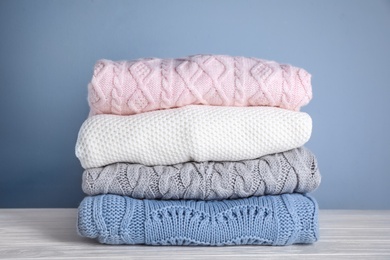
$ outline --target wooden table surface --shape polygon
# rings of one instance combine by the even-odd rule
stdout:
[[[76,209],[0,209],[0,259],[136,259],[225,259],[335,259],[390,259],[390,211],[372,211],[320,210],[320,240],[312,245],[296,245],[279,247],[267,246],[240,246],[218,247],[180,247],[158,246],[131,246],[127,245],[113,246],[100,244],[93,240],[79,237],[76,232]]]

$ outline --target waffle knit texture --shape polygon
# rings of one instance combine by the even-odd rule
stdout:
[[[88,100],[90,107],[90,115],[105,114],[130,115],[154,110],[178,107],[192,104],[222,106],[273,106],[297,111],[311,100],[312,96],[311,81],[311,75],[303,69],[284,64],[255,58],[237,57],[222,55],[196,55],[177,59],[164,59],[150,58],[131,61],[119,61],[101,60],[96,63],[92,79],[88,86]]]
[[[191,161],[235,161],[253,159],[269,154],[286,151],[301,146],[310,139],[312,122],[310,116],[306,113],[271,107],[225,107],[192,105],[174,109],[162,110],[143,113],[131,116],[107,115],[98,115],[88,118],[81,127],[76,145],[76,155],[85,169],[99,167],[119,162],[137,163],[147,165],[169,165]]]
[[[288,245],[296,243],[312,243],[318,240],[318,206],[314,199],[309,196],[300,194],[285,194],[274,196],[252,197],[244,199],[215,201],[173,200],[139,200],[128,197],[116,195],[101,195],[84,198],[78,209],[78,232],[82,237],[97,238],[100,243],[111,244],[137,244],[160,245],[207,245],[212,246],[235,245]]]
[[[243,198],[252,196],[275,195],[286,193],[307,193],[313,191],[319,186],[321,179],[315,156],[307,148],[301,147],[281,153],[264,156],[258,159],[233,162],[190,162],[168,166],[147,166],[139,164],[118,163],[98,168],[92,168],[84,171],[82,188],[87,195],[110,194],[124,195],[139,199],[184,199],[217,200]]]

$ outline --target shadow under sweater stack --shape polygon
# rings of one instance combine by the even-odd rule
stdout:
[[[276,62],[251,58],[216,55],[197,55],[178,59],[145,59],[118,62],[103,60],[97,62],[91,82],[88,86],[89,116],[80,129],[76,146],[76,154],[85,170],[83,174],[83,190],[87,195],[78,207],[78,231],[81,236],[98,239],[100,243],[113,244],[185,245],[287,245],[297,243],[312,243],[318,240],[318,207],[316,201],[307,194],[317,188],[321,179],[315,157],[304,145],[311,137],[312,123],[309,115],[299,111],[300,107],[307,104],[312,98],[310,75],[305,70]]]

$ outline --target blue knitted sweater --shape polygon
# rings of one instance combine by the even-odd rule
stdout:
[[[243,199],[214,201],[174,200],[140,200],[117,195],[102,195],[85,197],[78,208],[78,231],[81,236],[92,238],[98,238],[99,242],[109,244],[137,244],[160,245],[208,245],[212,246],[233,245],[287,245],[295,243],[312,243],[318,240],[318,206],[314,199],[308,195],[296,194],[286,194],[274,196],[252,197]]]

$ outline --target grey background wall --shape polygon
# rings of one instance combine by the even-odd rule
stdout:
[[[312,137],[307,146],[317,155],[323,179],[321,186],[314,194],[321,208],[374,209],[390,209],[390,170],[387,164],[390,160],[390,1],[372,1],[338,0],[316,1],[307,0],[287,1],[212,0],[208,1],[186,1],[180,0],[162,1],[27,1],[3,1],[0,5],[0,207],[76,207],[82,198],[81,185],[82,168],[74,154],[74,148],[79,128],[88,115],[87,88],[95,61],[102,58],[118,60],[146,57],[175,57],[204,53],[250,56],[287,63],[304,68],[312,74],[314,98],[303,110],[312,116],[314,125]]]

